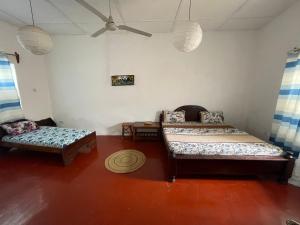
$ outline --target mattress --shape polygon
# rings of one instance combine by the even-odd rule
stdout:
[[[41,126],[40,128],[31,132],[18,135],[14,136],[8,135],[4,136],[1,141],[4,142],[12,143],[29,145],[33,145],[47,147],[59,148],[63,148],[90,134],[92,133],[92,131],[81,129],[62,128],[56,127]]]
[[[212,125],[206,126],[202,124],[199,127],[194,124],[191,126],[184,124],[178,127],[169,125],[163,126],[163,132],[167,143],[170,150],[176,154],[193,155],[209,155],[254,156],[279,156],[283,154],[282,149],[273,145],[267,143],[247,133],[231,127],[227,125]]]
[[[222,127],[220,128],[228,127],[232,127],[232,126],[225,124],[207,124],[199,122],[190,121],[186,121],[186,122],[175,123],[165,122],[162,123],[162,127],[166,127],[183,128],[213,128]]]

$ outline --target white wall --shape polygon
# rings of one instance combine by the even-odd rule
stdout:
[[[119,132],[119,123],[124,121],[151,120],[157,119],[158,111],[162,109],[173,109],[180,105],[187,104],[197,104],[205,106],[210,110],[223,110],[227,121],[264,139],[268,139],[286,57],[286,51],[300,45],[300,1],[291,7],[258,32],[205,32],[202,45],[195,51],[187,54],[178,52],[172,45],[171,34],[156,34],[150,39],[130,34],[108,34],[95,39],[84,36],[54,36],[55,46],[54,51],[47,57],[33,55],[22,49],[16,41],[16,28],[0,21],[0,50],[11,52],[18,51],[21,56],[21,63],[16,65],[22,103],[27,118],[38,119],[51,116],[52,112],[48,88],[48,78],[52,97],[54,116],[57,121],[63,121],[61,125],[91,128],[97,130],[99,134],[115,134]],[[135,74],[136,85],[127,87],[111,87],[110,78],[112,74]]]
[[[254,72],[253,64],[256,47],[256,32],[205,32],[202,45],[195,51],[187,54],[179,52],[173,47],[170,34],[155,34],[150,39],[130,34],[108,34],[95,39],[84,36],[58,36],[54,37],[55,49],[47,58],[47,64],[49,68],[49,77],[54,116],[57,121],[63,121],[60,125],[96,129],[99,134],[118,134],[120,130],[120,122],[127,121],[152,120],[157,119],[158,111],[165,109],[172,109],[185,104],[194,104],[201,105],[210,110],[223,110],[227,122],[243,129],[246,127],[249,84]],[[115,74],[134,74],[136,85],[123,87],[112,87],[110,77]]]
[[[16,40],[17,28],[6,23],[0,21],[0,51],[13,52],[17,51],[20,55],[20,64],[14,63],[15,65],[20,92],[22,105],[26,118],[35,120],[42,119],[47,117],[52,116],[47,77],[47,74],[44,57],[40,56],[35,56],[26,51],[20,47]],[[10,59],[15,60],[14,57]]]
[[[253,78],[252,89],[253,90],[249,95],[251,99],[249,108],[248,125],[248,130],[257,136],[267,140],[269,137],[271,128],[273,113],[274,115],[278,95],[280,87],[287,55],[287,51],[292,49],[296,46],[300,47],[300,28],[299,24],[300,20],[300,2],[298,2],[271,22],[260,31],[258,33],[258,44],[257,53],[256,72]]]
[[[268,140],[270,133],[272,122],[272,118],[275,111],[277,99],[280,87],[287,56],[287,51],[295,47],[300,47],[300,28],[299,24],[300,18],[300,2],[298,2],[283,13],[262,29],[258,34],[258,45],[256,59],[256,72],[252,82],[252,93],[249,93],[250,100],[247,130],[259,137],[263,139]],[[296,162],[292,177],[289,182],[300,187],[300,164],[299,159]]]

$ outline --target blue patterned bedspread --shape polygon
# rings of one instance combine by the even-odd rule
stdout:
[[[80,129],[63,128],[57,127],[52,127],[42,126],[38,129],[28,133],[24,133],[16,136],[7,135],[2,138],[2,141],[5,142],[34,145],[48,147],[59,148],[63,148],[68,145],[69,145],[86,136],[92,132],[92,131]]]

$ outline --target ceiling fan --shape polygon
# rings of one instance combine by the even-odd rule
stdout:
[[[131,32],[149,37],[153,36],[151,35],[153,34],[149,33],[124,25],[119,25],[117,26],[113,20],[112,16],[111,15],[111,9],[110,0],[109,1],[109,8],[110,14],[108,18],[92,6],[84,0],[74,0],[76,1],[82,6],[88,10],[93,13],[105,22],[105,27],[97,31],[93,34],[92,33],[91,37],[96,37],[102,34],[107,31],[114,31],[119,29],[120,30],[125,30]]]

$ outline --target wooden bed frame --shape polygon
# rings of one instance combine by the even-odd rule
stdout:
[[[38,146],[34,145],[22,144],[3,142],[0,139],[0,149],[8,151],[12,148],[16,148],[20,149],[36,151],[52,153],[59,154],[63,157],[62,158],[64,165],[69,165],[80,151],[81,152],[87,153],[91,151],[96,145],[96,132],[94,132],[90,134],[69,145],[68,145],[63,148],[57,148]]]
[[[274,176],[282,183],[287,183],[289,178],[291,177],[295,161],[293,155],[287,152],[285,156],[214,156],[192,155],[174,154],[176,153],[171,152],[166,141],[164,133],[162,131],[168,155],[168,181],[174,182],[177,177],[189,176],[190,177],[205,175],[248,176],[256,175],[257,176]],[[185,105],[174,110],[177,111],[185,110],[185,117],[186,121],[200,121],[200,111],[207,111],[206,109],[200,106],[192,105]],[[163,122],[163,112],[160,117],[160,121]]]

